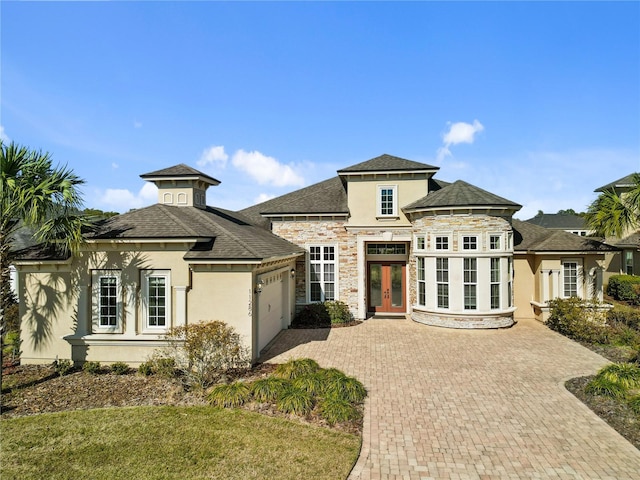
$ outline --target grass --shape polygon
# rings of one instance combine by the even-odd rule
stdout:
[[[222,410],[209,407],[136,407],[130,408],[84,410],[2,420],[2,462],[0,466],[0,478],[7,480],[92,478],[97,480],[126,478],[147,479],[249,479],[276,478],[285,480],[302,478],[333,479],[346,478],[359,454],[360,440],[357,436],[239,410]]]

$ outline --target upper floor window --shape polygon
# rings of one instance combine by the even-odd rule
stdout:
[[[435,249],[438,250],[448,250],[449,248],[449,237],[447,236],[436,236],[435,239]]]
[[[148,270],[143,272],[142,279],[142,314],[144,321],[144,329],[151,330],[167,330],[170,326],[171,301],[170,271],[166,270]]]
[[[501,236],[499,235],[490,235],[489,242],[491,251],[492,250],[499,250],[501,247]]]
[[[397,216],[397,186],[392,185],[390,186],[378,186],[378,216],[383,217],[393,217]]]
[[[477,250],[478,246],[477,241],[477,236],[463,236],[462,239],[463,250]]]
[[[312,302],[318,302],[335,300],[336,280],[337,270],[335,248],[334,246],[309,246],[309,300]]]
[[[122,303],[121,272],[118,270],[97,270],[92,272],[92,293],[93,313],[92,317],[93,329],[96,333],[120,333],[122,330]]]
[[[415,248],[417,250],[424,250],[426,245],[424,236],[418,236],[416,237]]]

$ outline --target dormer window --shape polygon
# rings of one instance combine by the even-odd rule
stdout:
[[[397,185],[380,185],[378,188],[378,217],[398,217],[397,208]]]

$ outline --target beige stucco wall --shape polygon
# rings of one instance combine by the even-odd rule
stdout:
[[[520,255],[514,255],[514,304],[516,308],[514,316],[515,320],[532,319],[537,317],[531,302],[539,298],[539,282],[536,281],[537,262],[540,260],[533,255]]]
[[[392,175],[388,178],[380,177],[373,179],[368,177],[362,178],[349,178],[348,189],[348,204],[350,215],[348,226],[372,226],[382,224],[392,226],[403,225],[407,227],[410,223],[401,208],[427,195],[428,191],[428,179],[425,174],[418,178],[406,179],[396,175]],[[377,220],[376,216],[378,203],[378,186],[396,186],[398,198],[398,219]]]

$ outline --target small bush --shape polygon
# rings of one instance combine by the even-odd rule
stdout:
[[[110,368],[111,372],[117,375],[123,375],[128,374],[128,373],[130,369],[129,365],[123,362],[116,362],[112,364],[111,363]]]
[[[72,361],[67,359],[57,359],[53,364],[56,373],[60,376],[64,376],[72,373],[74,369],[74,365]]]
[[[5,337],[3,341],[3,355],[11,358],[12,361],[15,361],[20,355],[20,344],[21,346],[20,332],[15,330],[6,333]]]
[[[284,413],[305,416],[310,413],[313,407],[313,397],[309,392],[291,387],[284,391],[277,400],[276,405],[278,410]]]
[[[144,362],[139,365],[138,370],[137,370],[140,375],[146,376],[150,376],[153,372],[153,368],[151,363],[149,362]]]
[[[285,363],[277,366],[274,375],[281,378],[289,379],[293,379],[318,372],[320,368],[318,364],[315,360],[307,358],[301,359],[291,359]]]
[[[101,365],[99,361],[86,361],[82,366],[82,370],[87,373],[95,375],[100,373],[101,367]]]
[[[168,378],[174,378],[176,375],[176,362],[174,358],[164,357],[154,357],[150,362],[152,373],[161,377]]]
[[[325,307],[329,315],[330,319],[332,325],[341,324],[347,324],[353,321],[353,317],[346,303],[339,301],[328,301],[324,303]]]
[[[635,304],[640,303],[640,276],[624,275],[615,275],[610,278],[607,287],[607,294],[611,295],[616,300],[628,302]]]
[[[342,378],[336,377],[325,387],[327,397],[332,397],[336,399],[340,399],[350,403],[359,403],[363,401],[367,394],[366,390],[362,383],[352,377],[346,377]]]
[[[640,309],[622,305],[616,305],[607,312],[607,321],[612,324],[617,323],[624,324],[636,330],[640,330]]]
[[[293,387],[306,391],[315,396],[320,396],[324,394],[326,382],[324,377],[317,372],[315,373],[308,374],[295,378],[293,381]]]
[[[236,408],[245,404],[251,398],[251,392],[249,386],[244,382],[240,381],[236,381],[229,384],[223,384],[215,386],[209,394],[208,397],[209,401],[213,406],[226,408]]]
[[[615,322],[611,322],[606,330],[607,340],[609,344],[620,346],[629,346],[633,348],[640,348],[640,331],[631,327],[623,323]]]
[[[585,388],[585,392],[596,395],[601,395],[616,398],[623,398],[626,394],[626,389],[619,384],[604,377],[597,376],[589,382]]]
[[[600,377],[617,384],[621,386],[625,389],[631,389],[640,387],[640,367],[634,364],[628,363],[614,363],[604,367],[598,372],[597,377]]]
[[[326,307],[323,303],[312,303],[304,306],[301,310],[297,312],[292,321],[292,326],[297,327],[326,328],[331,326],[331,317],[330,317]]]
[[[318,411],[321,417],[325,419],[330,425],[350,421],[354,421],[360,419],[360,412],[352,403],[340,398],[329,397],[321,400],[318,405]]]
[[[335,368],[329,368],[327,369],[322,369],[319,373],[328,383],[337,379],[344,379],[348,376],[341,371]]]
[[[251,392],[256,401],[261,402],[276,402],[277,400],[284,391],[291,387],[291,382],[285,379],[271,376],[256,381],[251,384]]]
[[[231,327],[221,321],[211,321],[213,322],[191,324],[172,329],[166,337],[170,346],[164,350],[165,356],[175,359],[175,366],[183,376],[187,385],[205,388],[219,380],[224,375],[232,371],[249,368],[250,364],[250,357],[239,334]]]
[[[584,302],[580,299],[575,297],[564,299],[556,299],[549,302],[551,308],[547,326],[553,330],[574,340],[597,344],[602,343],[607,343],[608,333],[607,327],[605,323],[605,315],[596,308],[592,307],[585,307]]]
[[[640,395],[635,395],[630,398],[629,399],[627,403],[630,409],[635,413],[639,415],[640,415]]]

